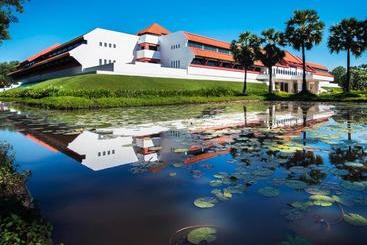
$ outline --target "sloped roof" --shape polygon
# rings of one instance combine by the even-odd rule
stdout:
[[[189,49],[191,49],[195,56],[206,57],[204,58],[209,58],[226,61],[233,62],[234,62],[234,59],[232,55],[208,50],[204,50],[199,48],[192,47]]]
[[[190,47],[190,48],[195,56],[203,57],[206,58],[219,60],[231,62],[235,62],[234,61],[233,55],[229,54],[222,53],[214,51],[199,49],[201,48]],[[255,61],[254,65],[257,66],[264,66],[261,61]]]
[[[170,31],[160,25],[156,23],[153,23],[153,24],[146,28],[138,32],[137,35],[151,34],[156,35],[166,35],[170,33]]]
[[[226,49],[230,49],[230,46],[231,44],[227,42],[221,41],[207,37],[201,36],[202,35],[193,34],[188,32],[184,32],[185,37],[190,41],[191,41],[208,45]]]
[[[298,65],[302,65],[302,59],[294,55],[287,51],[285,51],[285,57],[282,59],[288,63],[290,63]]]
[[[41,56],[56,49],[56,48],[60,47],[61,44],[57,44],[59,43],[55,44],[37,53],[26,59],[27,62],[31,62],[35,60]]]
[[[328,68],[326,66],[316,63],[310,62],[306,62],[306,64],[312,68],[315,68],[316,69],[328,71]]]

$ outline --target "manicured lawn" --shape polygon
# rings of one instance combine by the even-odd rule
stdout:
[[[285,93],[277,93],[273,95],[267,95],[267,85],[261,84],[248,83],[248,96],[243,96],[241,92],[243,84],[239,82],[215,81],[160,78],[114,75],[103,75],[87,74],[50,80],[43,82],[31,84],[14,89],[4,93],[0,94],[0,101],[11,101],[41,107],[57,109],[105,108],[112,107],[138,106],[159,105],[222,102],[248,100],[291,101],[342,101],[367,102],[367,92],[352,92],[348,94],[342,93],[341,90],[335,90],[317,96],[309,93],[296,95]]]
[[[203,89],[223,88],[236,90],[241,93],[243,84],[240,82],[212,81],[206,80],[197,80],[179,79],[165,78],[143,77],[133,76],[111,75],[88,74],[86,75],[74,76],[49,80],[44,82],[28,85],[20,88],[44,89],[51,87],[58,87],[67,90],[87,90],[100,89],[119,90],[119,89],[128,90],[190,90],[188,91]],[[266,93],[266,86],[262,84],[249,84],[249,93],[253,94]]]

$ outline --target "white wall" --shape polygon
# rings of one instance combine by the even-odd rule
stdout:
[[[180,60],[180,69],[186,69],[191,63],[194,58],[194,56],[189,47],[187,47],[187,40],[183,32],[181,31],[162,36],[160,38],[160,42],[161,62],[162,66],[167,67],[171,67],[171,61],[175,61]],[[171,45],[176,45],[179,44],[180,48],[171,49]]]
[[[155,77],[174,78],[188,79],[205,80],[230,81],[237,82],[243,82],[244,76],[244,72],[237,72],[222,70],[211,69],[195,67],[190,67],[187,69],[179,69],[173,68],[163,67],[159,64],[136,62],[136,64],[131,64],[115,65],[113,72],[109,71],[105,71],[97,70],[97,74],[123,75]],[[248,82],[255,83],[266,83],[256,80],[257,74],[252,73],[248,73]]]
[[[118,64],[130,63],[134,61],[135,53],[139,37],[134,35],[118,32],[98,28],[84,35],[84,37],[87,41],[87,44],[80,45],[80,46],[70,51],[70,54],[81,64],[83,69],[100,65],[99,63],[99,59],[105,60],[106,59],[109,63],[109,60],[114,61]],[[113,44],[116,44],[116,48],[113,48]],[[111,49],[109,46],[110,42],[112,45]],[[104,43],[107,43],[107,47],[104,46]],[[100,46],[100,42],[102,42],[102,47]]]

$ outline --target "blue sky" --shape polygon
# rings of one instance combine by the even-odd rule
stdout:
[[[164,0],[154,1],[150,0],[128,1],[105,0],[101,1],[81,0],[61,0],[57,1],[41,0],[31,0],[25,7],[25,13],[19,16],[19,23],[13,24],[10,30],[12,39],[4,42],[0,47],[0,61],[22,60],[50,45],[63,42],[85,33],[97,27],[104,28],[131,33],[135,33],[154,22],[159,23],[171,31],[183,30],[212,37],[226,41],[230,41],[238,36],[240,32],[247,30],[259,34],[262,30],[272,27],[279,30],[283,30],[287,19],[291,16],[293,11],[299,9],[316,9],[326,25],[327,29],[332,25],[347,17],[355,17],[362,19],[367,18],[367,0],[279,0],[275,1],[271,0],[255,1],[240,0],[224,1],[212,0],[208,1],[202,0],[168,1]],[[326,44],[327,31],[326,29],[323,43],[307,53],[307,60],[325,64],[331,68],[345,64],[346,57],[345,53],[331,55],[328,50]],[[367,63],[367,52],[358,60],[353,59],[353,65]]]

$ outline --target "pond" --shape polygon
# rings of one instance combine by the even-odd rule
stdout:
[[[252,102],[238,103],[113,109],[94,111],[53,111],[18,106],[4,103],[0,104],[0,140],[9,143],[14,149],[16,160],[21,170],[30,170],[32,174],[27,184],[44,217],[54,225],[54,241],[66,244],[127,244],[131,245],[196,244],[307,244],[366,244],[367,231],[367,104],[325,103],[294,103],[284,102],[274,103]]]

